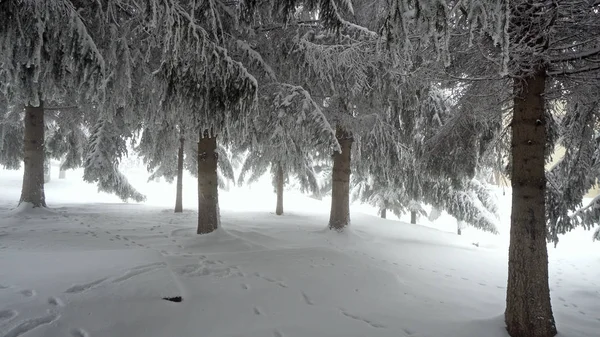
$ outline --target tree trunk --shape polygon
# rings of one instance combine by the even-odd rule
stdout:
[[[382,219],[386,219],[387,217],[387,209],[384,205],[380,210],[380,216]]]
[[[62,168],[62,164],[64,163],[61,163],[61,168],[59,170],[59,179],[65,179],[66,177],[66,170],[63,170]]]
[[[514,107],[512,126],[512,204],[506,309],[505,318],[508,333],[513,337],[554,337],[557,332],[551,306],[548,278],[548,261],[546,237],[545,204],[545,186],[544,157],[546,138],[544,111],[545,71],[541,69],[534,75],[526,79],[521,83],[515,80],[515,89],[524,88],[521,92],[515,90]]]
[[[462,230],[465,226],[464,222],[459,220],[457,220],[457,235],[462,235]]]
[[[219,216],[218,193],[218,184],[217,169],[218,155],[216,152],[217,146],[216,139],[218,138],[207,130],[200,134],[198,145],[198,223],[197,234],[204,234],[211,233],[219,227],[220,220]]]
[[[183,136],[180,139],[180,146],[178,150],[177,174],[176,193],[176,200],[174,212],[177,213],[182,213],[183,210],[182,205],[182,186],[184,159],[184,141],[185,143]]]
[[[276,182],[277,203],[276,208],[276,215],[282,215],[283,213],[283,194],[284,180],[284,176],[283,169],[281,163],[277,163]]]
[[[349,199],[349,190],[351,154],[351,148],[353,139],[350,133],[338,126],[336,129],[336,137],[341,147],[341,153],[336,151],[333,155],[332,184],[332,193],[330,217],[329,224],[329,228],[341,231],[350,224]]]
[[[44,115],[43,104],[40,100],[40,107],[26,106],[25,110],[24,127],[24,173],[22,187],[22,191],[19,203],[30,203],[35,207],[46,207],[44,187]]]
[[[411,211],[411,218],[410,222],[411,224],[415,224],[417,223],[416,219],[417,221],[417,212],[415,211]]]
[[[44,164],[44,183],[49,183],[51,180],[51,163],[50,159],[46,158],[45,157]]]

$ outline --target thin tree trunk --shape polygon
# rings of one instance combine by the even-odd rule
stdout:
[[[507,305],[505,313],[505,320],[508,332],[513,337],[554,337],[557,332],[551,306],[548,279],[548,261],[546,237],[545,204],[545,186],[544,157],[546,137],[544,111],[545,71],[541,69],[534,75],[526,79],[521,83],[515,80],[516,96],[514,100],[514,109],[512,125],[512,204],[507,291]],[[521,93],[517,91],[521,84],[524,89]]]
[[[282,215],[283,213],[283,196],[284,178],[283,169],[281,163],[277,163],[276,182],[277,203],[276,208],[276,215]]]
[[[200,134],[200,139],[198,143],[198,223],[197,234],[204,234],[211,233],[219,227],[220,221],[218,199],[218,185],[217,168],[218,156],[216,152],[217,146],[216,139],[218,138],[207,130]]]
[[[386,219],[387,215],[387,209],[384,205],[380,210],[380,216],[382,219]]]
[[[61,166],[59,170],[59,179],[65,179],[66,177],[66,170],[63,170],[62,168],[62,164],[63,166],[64,162],[65,161],[61,162]]]
[[[22,187],[22,191],[19,203],[30,203],[35,207],[46,207],[44,187],[44,115],[43,104],[40,100],[40,107],[26,106],[25,110],[24,127],[24,173]]]
[[[336,129],[336,137],[341,147],[341,153],[336,151],[333,155],[332,184],[332,191],[331,208],[329,224],[329,228],[340,231],[349,225],[350,221],[349,202],[349,185],[351,170],[350,171],[351,155],[351,148],[353,139],[350,133],[338,126]]]
[[[177,213],[182,213],[183,210],[182,205],[183,171],[184,161],[184,145],[185,141],[182,136],[180,139],[180,146],[178,150],[177,174],[176,193],[176,200],[174,212]]]
[[[464,227],[464,222],[459,220],[457,220],[457,235],[462,235],[462,230]]]
[[[415,211],[411,211],[411,218],[410,222],[411,224],[415,224],[417,223],[416,219],[417,221],[417,212]]]
[[[51,180],[51,162],[49,158],[45,158],[44,163],[44,183],[49,183]]]

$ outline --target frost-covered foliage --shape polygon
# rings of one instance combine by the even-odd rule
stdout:
[[[591,85],[586,92],[568,97],[560,125],[560,144],[565,150],[564,157],[547,172],[547,208],[550,239],[557,243],[559,234],[563,234],[571,230],[578,225],[590,229],[600,222],[600,215],[596,199],[587,206],[579,209],[582,205],[582,199],[589,189],[598,183],[600,176],[600,131],[597,126],[600,119],[600,99],[594,94],[600,87]]]
[[[331,148],[339,148],[332,129],[325,117],[320,105],[316,103],[304,88],[281,83],[277,83],[264,90],[260,98],[260,112],[253,120],[251,128],[253,135],[251,142],[241,143],[239,151],[249,150],[241,168],[239,180],[243,184],[249,172],[248,182],[254,182],[271,167],[271,176],[275,179],[277,168],[281,166],[285,180],[289,180],[293,175],[297,180],[301,190],[311,192],[319,195],[320,191],[313,162],[317,151],[325,152]]]
[[[117,117],[111,119],[101,116],[95,123],[91,129],[89,140],[85,153],[84,176],[84,180],[88,182],[94,182],[98,184],[98,190],[110,193],[114,193],[120,198],[125,201],[132,199],[138,202],[144,201],[145,197],[133,188],[129,183],[126,178],[118,169],[118,165],[121,158],[127,155],[127,145],[125,140],[128,130],[126,129],[122,119]]]
[[[83,165],[83,158],[88,139],[82,113],[76,110],[65,110],[61,111],[56,111],[46,112],[46,120],[47,120],[45,148],[48,158],[62,159],[61,170],[65,170],[78,168]]]
[[[36,0],[5,0],[0,2],[0,76],[0,91],[10,104],[30,104],[37,106],[40,100],[61,100],[67,95],[78,96],[92,100],[97,99],[101,94],[104,84],[103,77],[104,59],[86,26],[86,24],[71,1],[65,0],[48,1]]]
[[[493,193],[480,182],[476,180],[472,180],[457,186],[447,181],[438,181],[425,187],[428,192],[424,201],[447,211],[450,215],[454,216],[457,220],[462,221],[476,228],[496,234],[498,233],[498,225],[499,217],[496,203]]]
[[[597,86],[600,78],[600,51],[597,29],[592,29],[600,19],[600,4],[594,1],[484,1],[466,0],[457,2],[414,0],[395,0],[390,2],[385,29],[387,43],[394,55],[405,61],[410,53],[423,46],[431,52],[423,55],[423,63],[432,66],[439,60],[445,67],[437,67],[440,77],[447,76],[443,86],[457,90],[456,100],[465,112],[455,114],[457,122],[453,130],[470,128],[491,130],[489,134],[482,133],[484,143],[496,143],[493,157],[484,158],[483,162],[511,165],[509,161],[500,159],[509,153],[506,133],[497,131],[511,122],[510,116],[503,121],[495,117],[488,123],[481,112],[488,110],[488,116],[505,116],[503,112],[512,110],[511,101],[521,88],[519,82],[513,80],[544,71],[548,79],[544,95],[546,108],[546,155],[548,159],[560,135],[562,145],[568,148],[565,158],[547,174],[547,216],[549,228],[549,239],[557,242],[558,235],[578,225],[591,226],[591,222],[585,222],[583,217],[571,215],[578,207],[584,194],[594,181],[592,148],[596,136],[591,115],[598,114],[590,111],[591,87]],[[458,162],[439,155],[441,151],[431,151],[433,159],[440,158],[439,163],[431,162],[447,177],[451,171],[443,164]],[[447,142],[466,146],[455,146],[472,154],[472,138],[462,136],[463,142]],[[556,107],[566,102],[570,107],[558,117]],[[442,144],[445,132],[435,144]],[[468,114],[475,110],[475,120]]]
[[[148,171],[152,173],[148,180],[154,180],[163,177],[169,182],[173,182],[177,175],[177,163],[178,149],[180,146],[180,139],[184,138],[179,127],[165,123],[158,125],[149,124],[143,131],[139,143],[135,149],[138,154],[146,165]]]
[[[9,108],[5,105],[0,104],[0,109],[5,109],[0,111],[0,127],[0,165],[8,169],[18,169],[20,168],[23,155],[23,138],[24,128],[22,120],[22,113],[21,109]]]

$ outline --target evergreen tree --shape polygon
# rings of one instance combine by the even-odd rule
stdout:
[[[95,123],[91,130],[88,144],[85,151],[84,181],[97,183],[99,191],[115,194],[124,201],[132,199],[138,202],[144,201],[145,197],[134,189],[129,183],[126,178],[118,169],[118,163],[123,157],[127,155],[127,149],[126,142],[123,136],[125,131],[123,119],[118,117],[111,120],[106,117],[100,117]]]
[[[336,145],[329,125],[320,107],[314,101],[308,92],[302,87],[280,83],[271,87],[276,89],[271,93],[263,91],[260,97],[260,112],[253,120],[253,137],[251,141],[241,145],[240,151],[250,149],[241,167],[239,180],[242,184],[248,173],[252,172],[248,180],[254,182],[270,168],[270,172],[277,195],[276,215],[283,215],[283,193],[284,183],[294,176],[303,192],[310,192],[319,195],[319,186],[312,162],[316,149],[326,150],[331,146]]]
[[[23,186],[20,201],[30,203],[35,207],[45,207],[44,178],[44,101],[62,101],[66,93],[73,98],[78,96],[92,100],[96,99],[104,84],[102,80],[104,61],[79,14],[71,2],[66,0],[48,1],[28,1],[8,0],[0,3],[0,61],[3,65],[0,69],[0,91],[10,106],[25,106],[23,155],[24,161],[24,171]]]
[[[453,8],[442,2],[417,1],[395,1],[390,8],[386,30],[390,44],[399,58],[416,45],[410,38],[416,33],[434,46],[446,66],[452,63],[451,47],[456,40],[463,40],[466,48],[456,51],[455,55],[471,53],[480,65],[469,69],[474,63],[463,63],[451,70],[455,79],[481,79],[505,81],[509,79],[514,92],[509,103],[512,107],[511,130],[511,178],[513,202],[511,220],[511,240],[509,256],[509,277],[505,318],[508,332],[513,337],[527,336],[540,337],[554,336],[557,332],[551,308],[548,281],[547,235],[546,180],[544,169],[546,155],[551,152],[552,120],[548,118],[548,103],[552,102],[548,89],[557,82],[563,82],[555,88],[570,88],[559,93],[577,91],[577,86],[565,85],[575,78],[595,79],[600,68],[595,62],[600,54],[595,30],[586,28],[599,20],[598,4],[594,2],[564,1],[533,1],[525,0],[508,2],[462,1]]]

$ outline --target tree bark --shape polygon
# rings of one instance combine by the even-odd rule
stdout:
[[[281,163],[277,163],[276,180],[277,205],[276,206],[276,215],[282,215],[283,213],[283,194],[284,180],[284,176],[283,169]]]
[[[416,219],[417,221],[417,212],[415,211],[411,211],[411,218],[410,222],[411,224],[415,224],[417,223]]]
[[[44,187],[44,115],[43,104],[40,100],[40,107],[26,106],[25,110],[24,127],[24,173],[22,187],[22,191],[19,203],[30,203],[35,207],[46,207]]]
[[[183,180],[182,182],[183,177],[184,155],[184,145],[185,141],[182,136],[180,139],[180,145],[178,151],[177,173],[176,194],[176,200],[174,212],[177,213],[183,213],[182,202],[182,188]]]
[[[217,145],[216,141],[217,137],[206,129],[200,135],[200,139],[198,143],[198,223],[197,234],[206,234],[214,231],[220,226],[220,221],[218,199],[218,185],[217,170],[218,154],[216,153]]]
[[[512,125],[512,204],[509,257],[507,295],[505,317],[508,334],[513,337],[554,337],[557,332],[551,306],[548,279],[548,261],[546,237],[547,231],[545,217],[545,189],[546,183],[544,170],[546,134],[544,113],[545,71],[541,68],[533,76],[519,82],[515,79],[515,88],[514,109]],[[521,84],[524,89],[519,91]]]
[[[380,216],[382,219],[386,219],[387,215],[387,209],[384,205],[380,210]]]
[[[336,136],[341,148],[341,153],[336,151],[333,155],[332,184],[332,193],[330,217],[329,224],[329,228],[341,231],[350,224],[349,199],[349,184],[351,171],[350,167],[351,159],[351,148],[353,139],[350,133],[339,126],[336,129]]]

